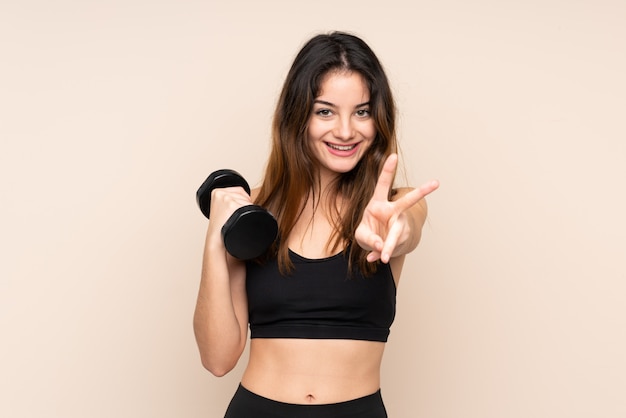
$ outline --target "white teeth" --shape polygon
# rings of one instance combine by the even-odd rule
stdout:
[[[356,144],[351,145],[347,146],[334,145],[334,144],[327,143],[329,147],[330,147],[336,150],[343,151],[348,151],[353,149],[354,147],[355,149]]]

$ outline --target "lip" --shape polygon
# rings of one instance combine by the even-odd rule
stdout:
[[[349,157],[353,155],[357,152],[360,147],[361,142],[349,144],[337,144],[329,142],[325,142],[327,150],[333,155],[341,157]],[[331,147],[333,146],[348,147],[352,146],[353,148],[346,150],[341,150]]]

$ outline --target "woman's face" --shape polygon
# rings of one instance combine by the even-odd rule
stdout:
[[[319,96],[315,98],[312,113],[309,118],[307,133],[309,145],[320,166],[320,176],[325,177],[334,177],[338,174],[348,172],[354,168],[371,145],[376,134],[376,130],[370,112],[370,94],[367,86],[362,76],[355,72],[331,72],[325,76],[322,82]]]

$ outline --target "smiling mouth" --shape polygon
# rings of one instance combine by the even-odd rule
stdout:
[[[358,144],[344,145],[340,145],[332,144],[327,142],[326,144],[331,148],[340,151],[349,151],[354,149]]]

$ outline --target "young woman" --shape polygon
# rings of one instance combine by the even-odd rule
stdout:
[[[345,33],[336,32],[317,36],[308,41],[296,57],[284,85],[274,116],[272,148],[262,185],[249,196],[240,188],[215,189],[211,195],[211,218],[207,232],[201,281],[193,325],[203,365],[216,376],[223,376],[235,366],[244,349],[250,328],[250,358],[239,386],[226,413],[226,418],[321,417],[344,417],[377,418],[387,416],[380,392],[380,369],[384,348],[395,313],[396,290],[406,254],[417,248],[427,211],[424,197],[439,186],[435,180],[417,189],[392,189],[397,162],[394,102],[386,75],[374,52],[359,38]],[[244,262],[227,255],[220,234],[221,227],[236,209],[253,202],[270,210],[279,222],[279,240],[266,256],[259,260]]]

